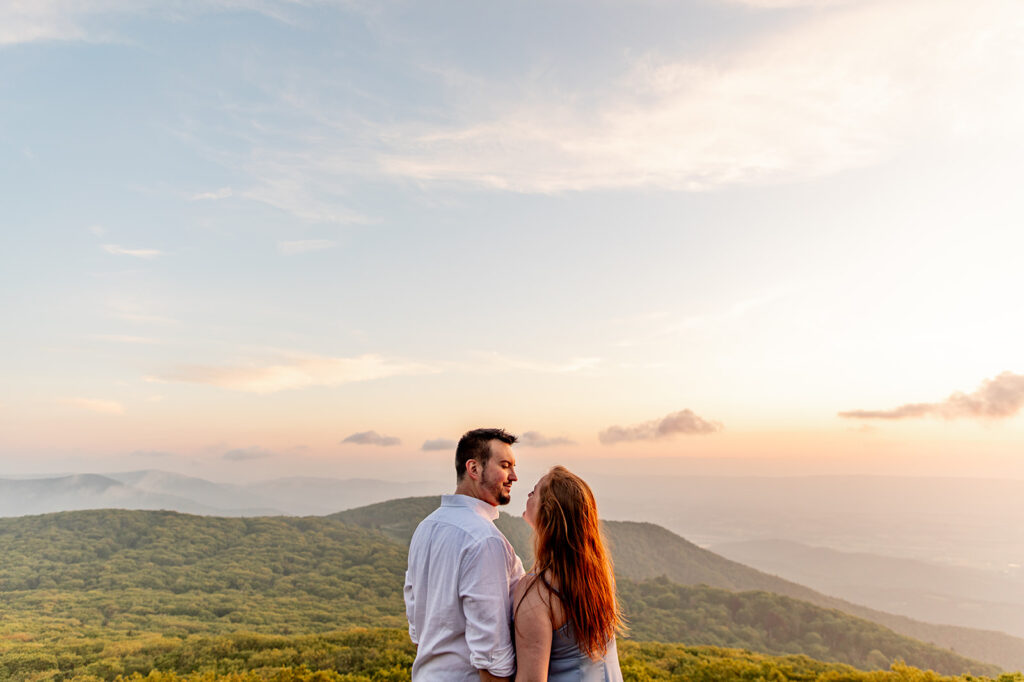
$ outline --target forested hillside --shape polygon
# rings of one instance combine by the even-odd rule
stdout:
[[[404,626],[401,586],[406,562],[405,544],[377,531],[326,518],[215,518],[160,512],[104,510],[0,520],[0,598],[3,604],[0,641],[10,660],[62,650],[80,651],[63,663],[72,671],[146,672],[146,660],[131,661],[132,642],[166,642],[191,635],[252,631],[273,634],[308,634],[355,626]],[[885,667],[895,659],[949,673],[995,674],[998,670],[910,640],[857,619],[806,604],[772,602],[775,597],[761,593],[731,594],[705,588],[684,588],[664,579],[638,583],[622,578],[621,585],[624,605],[636,638],[721,644],[777,653],[808,653],[864,668]],[[781,627],[772,609],[787,611]],[[823,628],[827,638],[814,639],[814,630]]]
[[[286,636],[245,633],[215,636],[194,635],[186,638],[154,636],[119,642],[85,638],[29,654],[6,651],[0,659],[0,679],[37,682],[72,679],[78,682],[96,682],[115,679],[139,682],[409,682],[414,650],[404,629],[360,628],[319,634]],[[991,682],[991,677],[947,677],[897,664],[890,670],[863,672],[842,664],[821,662],[804,656],[771,656],[727,648],[621,641],[618,648],[625,682],[754,682],[775,681],[812,682]],[[997,682],[1024,682],[1024,674],[1003,674]],[[79,672],[70,672],[77,662]]]
[[[195,635],[184,638],[154,636],[113,643],[85,638],[69,644],[32,653],[4,653],[0,660],[0,679],[37,682],[71,679],[81,682],[120,680],[155,682],[409,682],[415,650],[405,630],[360,627],[344,631],[307,635],[262,635],[247,633],[211,636]],[[992,682],[994,677],[946,677],[896,664],[888,671],[862,672],[841,664],[829,664],[804,656],[774,656],[729,648],[623,641],[618,646],[625,682],[756,682],[788,680],[806,682]],[[1024,682],[1024,675],[1000,675],[996,682]],[[70,665],[78,664],[79,673],[68,673]]]

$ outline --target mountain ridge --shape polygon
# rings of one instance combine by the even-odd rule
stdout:
[[[354,626],[401,627],[406,619],[401,594],[407,554],[403,543],[379,531],[324,517],[210,517],[167,511],[92,510],[0,519],[0,589],[5,605],[4,620],[39,643],[91,637],[120,640],[143,636],[180,637],[195,633],[224,634],[246,631],[273,634],[301,634]],[[710,588],[678,586],[667,579],[639,582],[620,578],[624,605],[638,633],[657,640],[678,636],[712,638],[710,643],[752,649],[766,653],[810,653],[873,670],[898,658],[946,674],[996,674],[999,668],[915,641],[863,620],[765,592],[735,593]]]
[[[1024,640],[999,632],[929,624],[855,604],[817,592],[809,588],[757,570],[708,551],[657,524],[631,521],[604,521],[603,525],[614,559],[617,573],[635,580],[642,580],[664,576],[681,585],[706,585],[731,591],[750,590],[765,591],[808,602],[820,607],[837,610],[884,626],[906,636],[957,651],[976,659],[994,662],[1007,669],[1024,669]],[[393,539],[407,543],[417,522],[437,506],[440,497],[412,497],[343,511],[328,516],[367,527],[386,529]],[[502,513],[496,523],[526,563],[533,554],[528,542],[530,531],[523,519]],[[638,528],[644,533],[629,532]]]
[[[710,550],[734,560],[834,596],[871,607],[886,610],[885,604],[893,604],[888,610],[923,621],[1002,631],[1018,637],[1024,637],[1024,581],[1015,576],[969,567],[935,564],[914,559],[887,557],[864,552],[848,552],[786,540],[766,539],[710,546]]]

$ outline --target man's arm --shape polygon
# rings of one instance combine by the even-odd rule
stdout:
[[[481,672],[481,679],[508,679],[515,673],[515,656],[510,629],[510,601],[506,546],[502,538],[488,537],[470,549],[462,558],[459,577],[459,594],[466,623],[465,637],[470,654],[470,663]],[[492,678],[484,677],[485,673]]]
[[[407,569],[405,579],[403,591],[407,618],[409,625],[409,632],[410,638],[413,643],[418,645],[418,634],[415,627],[415,605],[413,588],[410,573]]]

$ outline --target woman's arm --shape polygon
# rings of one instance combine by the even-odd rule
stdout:
[[[517,585],[514,595],[514,619],[517,667],[516,682],[547,682],[553,630],[549,605],[552,595],[543,582],[535,579],[531,576],[525,576]]]

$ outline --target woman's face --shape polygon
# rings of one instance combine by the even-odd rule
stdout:
[[[539,506],[539,495],[546,478],[546,476],[538,480],[531,492],[527,495],[526,507],[522,517],[531,527],[535,528],[537,510]]]

